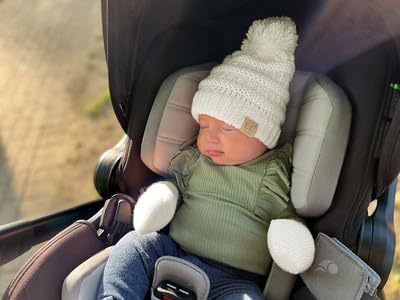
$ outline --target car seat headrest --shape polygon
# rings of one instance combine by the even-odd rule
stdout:
[[[278,146],[293,141],[293,165],[291,199],[298,214],[307,217],[315,217],[324,214],[331,204],[337,184],[347,145],[350,130],[351,116],[351,107],[345,95],[341,89],[325,76],[307,72],[297,71],[291,83],[290,90],[291,97],[287,107],[286,120],[282,127],[282,131]],[[191,116],[191,102],[199,82],[208,75],[210,69],[216,64],[211,63],[182,69],[172,74],[163,83],[155,99],[152,110],[149,116],[142,143],[141,156],[144,163],[152,170],[161,175],[166,176],[170,160],[182,143],[196,135],[198,130],[198,125]]]

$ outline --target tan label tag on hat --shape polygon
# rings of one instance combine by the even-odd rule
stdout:
[[[258,123],[246,116],[240,129],[240,131],[249,136],[250,137],[254,137],[255,133],[256,134],[258,127]]]

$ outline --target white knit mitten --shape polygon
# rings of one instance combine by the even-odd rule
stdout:
[[[268,247],[272,258],[279,267],[285,271],[294,274],[298,274],[307,270],[311,265],[314,259],[315,251],[315,247],[314,240],[308,228],[303,224],[297,221],[290,219],[276,219],[271,222],[268,232]]]
[[[174,216],[179,198],[179,192],[176,186],[172,182],[166,181],[161,181],[150,185],[147,189],[138,199],[138,201],[134,209],[134,230],[140,234],[146,234],[160,230],[168,224]]]

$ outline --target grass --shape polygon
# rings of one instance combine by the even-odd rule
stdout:
[[[86,62],[86,69],[91,72],[92,70],[93,72],[96,68],[95,63],[94,65],[93,61],[90,60]]]
[[[108,88],[105,89],[105,90],[98,95],[98,97],[90,101],[85,105],[83,109],[85,114],[90,117],[94,118],[99,116],[106,111],[109,105],[110,101],[110,93]]]

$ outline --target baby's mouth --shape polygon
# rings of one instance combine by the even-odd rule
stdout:
[[[210,150],[206,150],[207,155],[210,157],[217,157],[222,156],[224,152],[222,151],[212,149]]]

